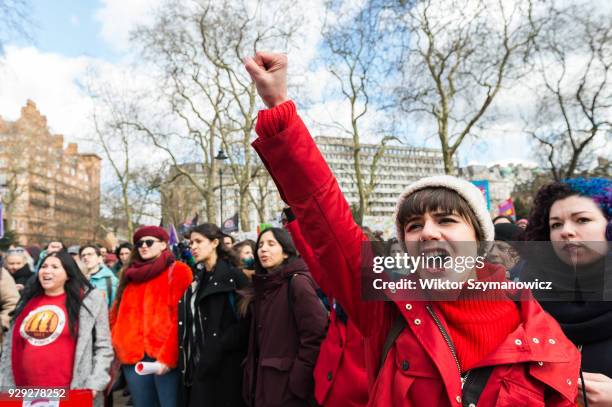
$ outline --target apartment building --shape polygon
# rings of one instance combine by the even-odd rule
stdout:
[[[79,153],[77,144],[71,142],[64,146],[64,137],[60,134],[52,134],[49,129],[46,117],[39,112],[34,102],[28,99],[17,121],[8,121],[0,117],[0,194],[4,207],[4,215],[5,225],[17,233],[21,245],[43,244],[53,239],[59,239],[68,244],[76,244],[94,240],[100,217],[100,174],[101,158],[94,154]]]

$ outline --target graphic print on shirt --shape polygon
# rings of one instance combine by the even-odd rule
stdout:
[[[34,346],[44,346],[53,342],[59,337],[63,330],[66,322],[66,317],[64,312],[60,307],[53,305],[44,305],[31,311],[22,322],[20,328],[20,332],[21,336]]]

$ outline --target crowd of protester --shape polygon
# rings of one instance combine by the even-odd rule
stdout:
[[[492,220],[481,192],[470,182],[451,176],[426,177],[411,184],[398,199],[395,217],[396,235],[385,240],[380,232],[357,225],[336,181],[292,103],[286,99],[286,59],[281,55],[260,53],[244,62],[268,109],[260,112],[257,124],[258,138],[253,144],[287,204],[281,226],[262,230],[256,240],[238,241],[211,222],[193,226],[178,245],[170,245],[168,232],[161,226],[140,226],[129,241],[107,248],[93,243],[69,246],[53,240],[40,252],[34,247],[12,247],[3,254],[0,281],[0,320],[3,330],[0,387],[58,387],[90,391],[95,406],[112,405],[121,391],[135,406],[288,406],[424,406],[612,405],[612,307],[611,294],[612,180],[603,178],[572,178],[542,186],[535,196],[528,219],[499,216]],[[393,257],[405,254],[440,256],[467,255],[486,257],[484,267],[444,276],[462,282],[471,276],[487,282],[551,281],[551,290],[498,293],[458,291],[452,300],[413,300],[389,295],[386,301],[366,301],[363,296],[363,267],[375,254]],[[391,270],[389,279],[395,281],[406,276],[402,270]],[[429,279],[431,271],[418,270],[412,278]]]

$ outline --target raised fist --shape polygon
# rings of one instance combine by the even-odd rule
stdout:
[[[247,71],[256,85],[257,91],[264,103],[268,108],[272,108],[282,103],[287,100],[287,55],[278,53],[257,52],[254,57],[245,57],[243,62]]]

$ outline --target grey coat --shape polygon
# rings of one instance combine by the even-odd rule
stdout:
[[[72,379],[70,389],[92,389],[98,392],[94,405],[103,406],[103,392],[110,379],[109,373],[114,354],[111,342],[107,305],[103,294],[98,289],[93,289],[84,299],[79,313],[78,330]],[[0,388],[6,388],[15,387],[11,358],[12,346],[12,340],[14,324],[12,324],[7,334],[0,365],[3,369],[0,373]]]

